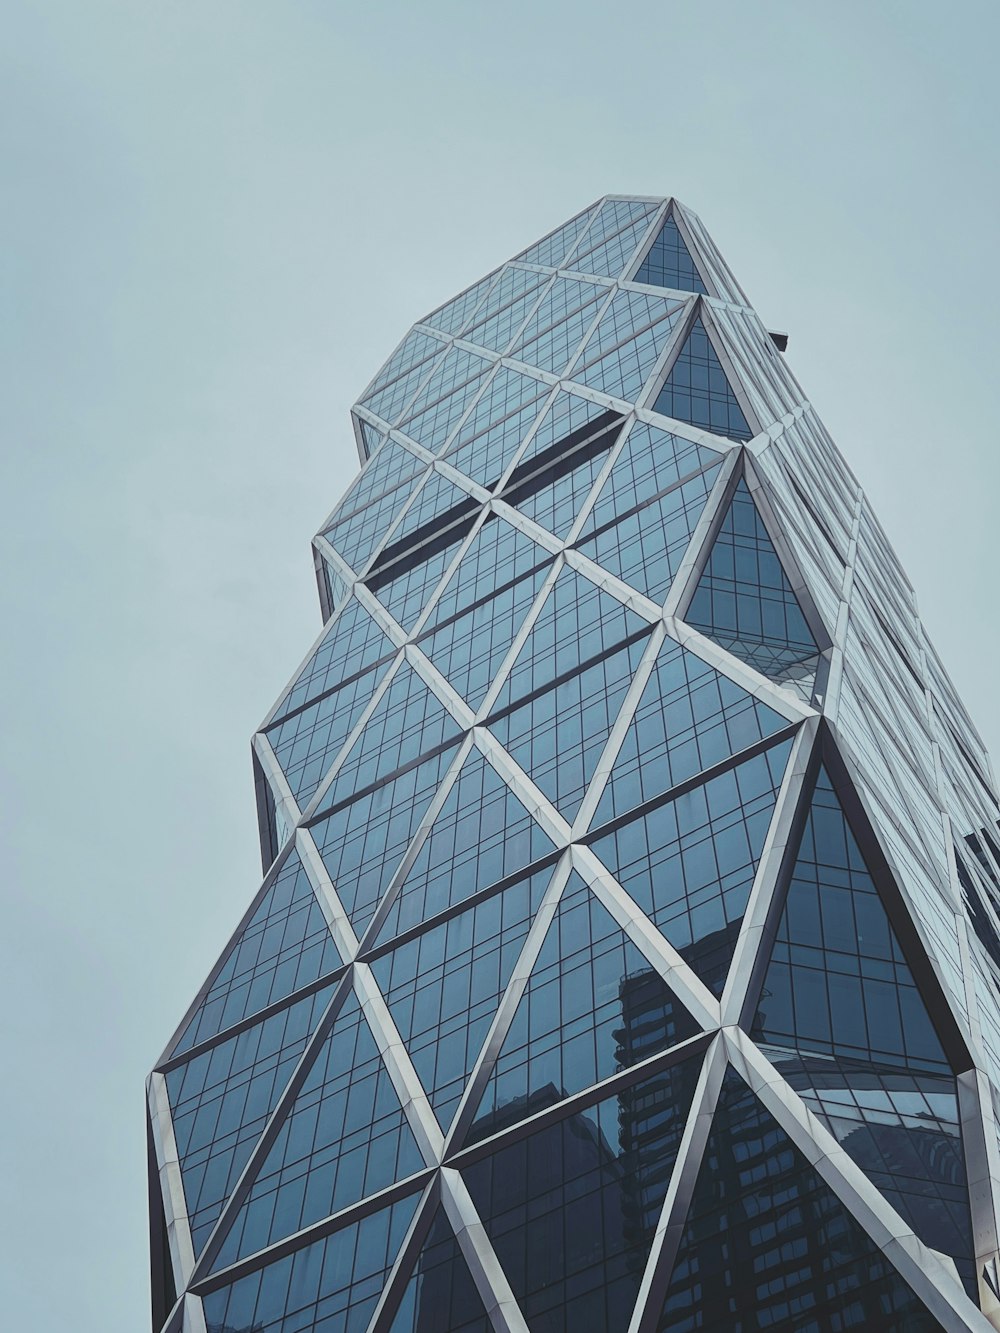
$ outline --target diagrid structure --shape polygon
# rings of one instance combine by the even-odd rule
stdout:
[[[262,887],[148,1082],[154,1327],[172,1333],[677,1333],[681,1330],[987,1330],[998,1327],[1000,984],[998,803],[986,753],[920,624],[912,591],[862,493],[745,296],[696,216],[674,200],[608,196],[414,326],[352,411],[363,468],[314,542],[325,629],[253,741],[266,873]]]

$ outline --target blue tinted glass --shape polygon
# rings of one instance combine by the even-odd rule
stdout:
[[[415,1194],[296,1251],[202,1297],[208,1333],[365,1333],[420,1197]]]
[[[819,650],[744,479],[740,480],[686,615],[687,621],[764,674],[784,678],[796,664],[812,662]]]
[[[425,463],[401,444],[393,440],[388,440],[363,468],[338,505],[326,530],[332,529],[376,499],[425,467]]]
[[[412,630],[469,533],[471,522],[454,523],[434,540],[424,540],[418,547],[392,563],[369,579],[369,588],[402,628]]]
[[[418,1257],[413,1274],[403,1294],[389,1333],[492,1333],[492,1326],[443,1208],[438,1206],[429,1234]]]
[[[480,1051],[552,871],[551,866],[397,947],[393,952],[376,959],[370,964],[425,1090],[443,1128],[449,1127],[473,1064]]]
[[[699,315],[695,320],[686,340],[654,405],[654,410],[664,415],[737,440],[749,440],[753,435]]]
[[[581,664],[609,651],[624,640],[648,630],[648,623],[574,570],[567,567],[558,575],[494,705],[494,713],[498,713],[512,703],[553,684],[561,677],[579,670]]]
[[[341,684],[371,665],[394,652],[394,646],[360,601],[352,599],[332,623],[315,651],[299,673],[275,714],[276,722]]]
[[[566,888],[485,1090],[470,1137],[474,1141],[502,1114],[504,1107],[521,1105],[540,1110],[546,1096],[556,1102],[693,1035],[698,1027],[661,978],[575,872]]]
[[[552,843],[498,773],[479,751],[474,748],[465,762],[390,909],[378,937],[383,941],[424,921],[430,917],[517,872],[552,851]]]
[[[552,555],[502,518],[495,516],[488,519],[478,531],[450,576],[434,609],[430,623],[437,625],[538,569],[551,563]]]
[[[494,271],[458,296],[439,308],[420,322],[448,334],[458,334],[468,323],[490,290],[497,283],[498,273]]]
[[[427,358],[443,350],[444,344],[438,339],[415,328],[409,332],[396,351],[384,365],[374,380],[367,394],[361,401],[368,404],[378,391],[408,371],[414,366],[425,362]]]
[[[602,245],[588,251],[586,255],[573,254],[566,267],[575,271],[609,277],[619,277],[630,264],[637,248],[645,235],[648,227],[648,217],[643,217],[640,221],[613,236]],[[591,239],[591,233],[582,244],[587,245]]]
[[[769,1043],[916,1071],[950,1072],[947,1059],[847,819],[827,774],[820,770],[754,1023],[754,1034]]]
[[[446,768],[455,758],[455,749],[445,749],[420,765],[416,765],[309,827],[342,904],[356,932],[360,934],[368,924],[433,797]]]
[[[648,222],[649,216],[657,207],[656,203],[618,199],[609,199],[602,204],[579,248],[579,253],[586,253],[599,246],[624,229],[641,222]]]
[[[593,850],[715,995],[721,995],[773,810],[791,743],[787,741],[634,820],[593,842]]]
[[[459,488],[449,479],[437,471],[431,471],[392,535],[393,546],[404,537],[414,533],[428,524],[435,521],[445,527],[449,515],[454,511],[456,517],[466,512],[471,498],[467,492]]]
[[[967,1182],[955,1083],[953,1078],[883,1069],[850,1061],[800,1055],[794,1051],[765,1047],[765,1053],[863,1171],[927,1245],[954,1258],[971,1298],[976,1299],[975,1267]]]
[[[594,447],[580,447],[535,475],[521,482],[512,490],[502,497],[525,515],[555,535],[565,538],[589,494],[615,440],[615,432],[609,431],[599,438]]]
[[[205,1242],[288,1081],[334,990],[330,985],[166,1073],[166,1084],[194,1247],[197,1253]]]
[[[587,534],[612,524],[692,475],[718,463],[718,456],[713,451],[683,438],[640,422],[635,422],[600,492],[582,532]]]
[[[679,290],[708,294],[703,281],[672,216],[668,215],[634,278],[635,282]]]
[[[231,947],[223,965],[173,1051],[176,1056],[337,968],[341,961],[297,851],[293,848],[251,917]]]
[[[435,360],[424,362],[405,373],[381,390],[370,396],[366,403],[370,411],[390,424],[394,424],[411,401],[430,374],[442,365],[444,358],[444,347],[439,343],[439,350]]]
[[[362,570],[413,492],[419,479],[419,474],[409,479],[344,520],[337,520],[324,534],[329,542],[350,568],[357,572]]]
[[[573,219],[515,257],[522,262],[548,266],[558,266],[591,218],[592,210],[586,210]]]
[[[501,352],[506,350],[515,334],[520,328],[540,297],[542,284],[548,282],[548,274],[533,274],[527,285],[526,292],[503,309],[484,320],[479,321],[463,335],[466,340],[485,348]]]
[[[579,808],[645,648],[648,636],[644,635],[573,674],[532,695],[526,702],[489,721],[490,730],[570,823]]]
[[[718,471],[716,464],[673,488],[645,507],[635,510],[589,537],[583,537],[577,544],[581,552],[657,603],[663,602],[689,545],[692,534],[703,510]]]
[[[608,295],[608,289],[575,279],[559,277],[545,294],[521,333],[510,354],[523,362],[558,375],[564,370]]]
[[[333,1213],[421,1169],[424,1164],[358,1001],[352,992],[344,1003],[326,1039],[321,1044],[267,1154],[257,1169],[245,1201],[235,1216],[213,1266],[213,1272]]]
[[[618,419],[603,406],[561,389],[543,416],[537,430],[519,461],[519,466],[559,444],[569,448],[575,440],[589,438],[590,432],[585,428],[593,426],[593,434]]]
[[[594,828],[661,794],[788,725],[786,720],[696,655],[669,638],[664,641],[600,801],[593,822]]]
[[[827,1330],[876,1330],[880,1333],[938,1333],[940,1326],[923,1308],[892,1266],[734,1072],[728,1071],[706,1149],[658,1329],[660,1333],[674,1333],[695,1328],[725,1333],[738,1329]]]
[[[571,1330],[575,1333],[619,1333],[627,1329],[692,1096],[700,1061],[690,1060],[653,1075],[588,1108],[544,1128],[462,1171],[480,1216],[528,1325],[535,1330]],[[486,1132],[525,1115],[532,1108],[523,1103],[501,1108]],[[552,1100],[547,1090],[539,1104]]]

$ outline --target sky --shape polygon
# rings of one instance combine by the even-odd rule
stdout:
[[[0,935],[0,1176],[9,1200],[0,1217],[0,1284],[7,1328],[132,1333],[148,1326],[143,1082],[260,882],[249,738],[321,628],[308,542],[358,466],[348,408],[412,322],[603,193],[675,194],[700,214],[768,326],[790,332],[788,360],[866,489],[915,585],[927,627],[993,754],[1000,754],[998,700],[996,365],[1000,362],[996,55],[1000,10],[994,3],[873,0],[656,0],[619,3],[272,0],[0,0],[0,536],[2,583],[4,929]]]

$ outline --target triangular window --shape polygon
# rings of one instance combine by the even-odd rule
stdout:
[[[656,412],[736,440],[749,440],[753,435],[699,314],[695,319],[687,338],[653,406]]]
[[[709,294],[673,217],[669,213],[633,280],[637,283],[647,284],[675,290]]]

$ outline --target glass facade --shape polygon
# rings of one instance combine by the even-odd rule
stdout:
[[[912,592],[862,493],[696,215],[672,199],[605,197],[414,325],[352,410],[362,468],[313,542],[325,621],[320,638],[253,739],[265,878],[148,1082],[154,1333],[639,1333],[1000,1329],[1000,933],[1000,814],[987,756],[917,617]]]

